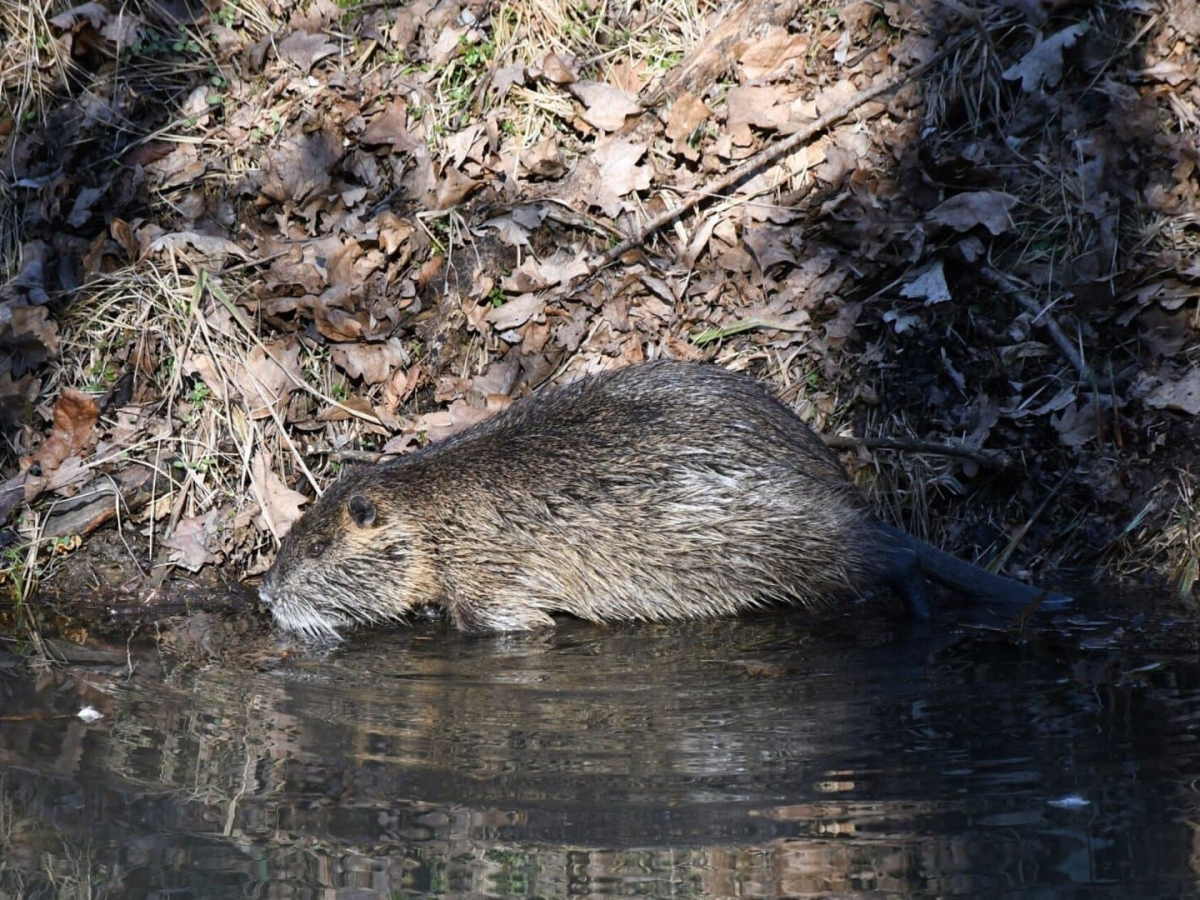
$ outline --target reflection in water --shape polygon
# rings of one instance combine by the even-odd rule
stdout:
[[[306,655],[268,673],[229,663],[177,668],[164,677],[72,671],[0,679],[0,895],[120,897],[700,896],[774,897],[882,892],[949,896],[1146,897],[1194,895],[1200,689],[1191,623],[1143,623],[1130,616],[1044,618],[1022,637],[988,627],[918,629],[850,614],[830,621],[783,613],[716,623],[600,629],[576,623],[534,638],[472,639],[430,629],[363,636],[323,658]],[[72,715],[86,703],[106,716],[89,726]]]

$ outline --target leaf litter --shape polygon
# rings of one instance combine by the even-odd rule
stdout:
[[[813,426],[861,441],[845,462],[885,515],[968,556],[990,555],[1021,533],[1022,565],[1102,564],[1195,584],[1198,544],[1187,527],[1200,431],[1200,271],[1197,32],[1185,6],[919,3],[775,4],[678,3],[485,5],[439,0],[393,5],[289,1],[224,5],[183,23],[152,3],[54,3],[46,16],[0,17],[4,231],[0,241],[0,412],[6,428],[0,499],[9,532],[25,543],[66,526],[54,500],[121,477],[123,501],[86,518],[88,529],[115,522],[163,567],[259,572],[309,499],[349,464],[411,450],[482,419],[545,384],[659,356],[706,360],[764,377]],[[878,438],[971,445],[1021,455],[1021,471],[989,472],[962,457],[871,451]],[[72,557],[32,554],[50,585]]]

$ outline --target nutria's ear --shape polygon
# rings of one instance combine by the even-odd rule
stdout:
[[[375,504],[367,498],[361,495],[352,495],[348,502],[349,513],[353,522],[360,527],[366,528],[374,525],[377,515],[377,510]]]

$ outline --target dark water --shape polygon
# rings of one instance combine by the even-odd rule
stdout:
[[[1141,616],[1136,602],[1112,611],[1037,616],[1018,631],[1002,618],[917,629],[862,610],[821,620],[785,613],[696,625],[598,629],[570,622],[550,636],[516,639],[466,639],[429,628],[365,636],[324,657],[299,656],[270,671],[228,662],[128,669],[58,669],[35,675],[0,669],[0,897],[711,897],[884,896],[1114,898],[1200,896],[1200,629],[1194,620]],[[104,714],[91,725],[74,716],[87,703]]]

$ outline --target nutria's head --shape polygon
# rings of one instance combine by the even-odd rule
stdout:
[[[278,555],[260,587],[260,594],[281,630],[299,633],[307,638],[321,640],[337,639],[339,630],[357,624],[371,624],[404,619],[414,606],[416,557],[412,530],[399,510],[383,498],[378,486],[362,475],[351,475],[338,482],[297,522],[283,540]]]

